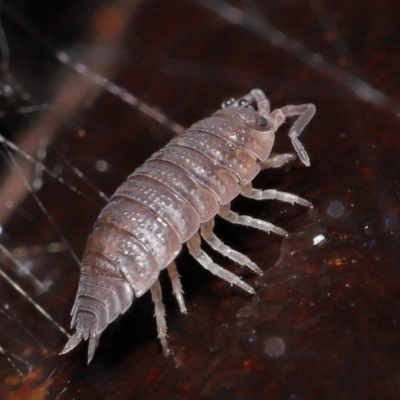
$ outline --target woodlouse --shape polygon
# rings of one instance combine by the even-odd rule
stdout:
[[[296,152],[306,166],[310,165],[308,156],[298,137],[315,113],[315,106],[311,104],[284,107],[270,112],[270,104],[262,90],[255,89],[237,101],[232,99],[223,103],[222,108],[210,117],[194,124],[183,134],[171,140],[167,146],[154,154],[117,189],[110,202],[101,212],[89,238],[83,258],[78,293],[71,313],[72,317],[71,328],[75,326],[76,331],[66,344],[61,354],[71,351],[82,339],[89,339],[88,362],[92,359],[100,336],[104,329],[131,305],[135,297],[141,297],[149,288],[154,302],[158,333],[165,355],[169,354],[166,338],[166,325],[160,285],[158,278],[161,270],[167,269],[172,283],[173,291],[182,313],[186,312],[180,281],[174,260],[185,242],[191,255],[206,269],[225,280],[240,287],[251,294],[255,293],[254,289],[237,276],[212,262],[211,258],[201,249],[201,237],[215,250],[261,275],[261,269],[248,258],[225,245],[213,234],[214,218],[217,214],[230,222],[284,235],[285,231],[267,222],[238,214],[230,210],[230,201],[239,195],[258,200],[275,199],[310,207],[311,203],[295,195],[274,190],[260,190],[252,188],[251,182],[261,169],[280,166],[295,157],[293,153],[270,156],[276,132],[288,116],[299,116],[289,131],[289,136]],[[257,110],[252,105],[255,101]]]

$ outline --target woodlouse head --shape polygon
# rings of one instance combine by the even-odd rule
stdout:
[[[251,105],[250,101],[245,98],[243,98],[236,100],[232,98],[227,100],[222,103],[222,109],[219,110],[213,115],[221,117],[222,116],[236,121],[247,125],[254,129],[263,131],[268,130],[272,124],[267,117],[259,115],[261,114]]]

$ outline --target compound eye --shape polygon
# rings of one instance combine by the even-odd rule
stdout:
[[[257,122],[257,125],[261,127],[264,126],[265,126],[269,123],[268,122],[266,118],[261,116]]]
[[[250,103],[249,102],[249,101],[245,99],[242,99],[238,101],[238,106],[244,107],[248,107]]]
[[[232,105],[233,103],[234,105],[235,100],[236,99],[232,98],[230,99],[229,99],[223,102],[222,104],[222,108],[225,108]]]

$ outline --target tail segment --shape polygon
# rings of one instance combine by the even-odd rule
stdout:
[[[115,270],[113,272],[86,264],[89,261],[96,261],[96,265],[104,265],[104,260],[99,261],[100,254],[86,253],[84,258],[77,296],[71,313],[72,317],[71,328],[76,327],[76,332],[69,340],[60,354],[64,354],[68,352],[78,345],[83,340],[89,340],[88,355],[88,364],[92,359],[101,334],[106,327],[121,314],[125,312],[132,303],[134,298],[134,294],[132,288],[123,276]]]

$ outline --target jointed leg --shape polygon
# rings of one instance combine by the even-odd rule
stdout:
[[[242,254],[232,249],[228,246],[222,243],[218,237],[216,237],[213,231],[214,225],[214,219],[213,219],[201,225],[201,235],[204,240],[215,250],[234,261],[241,265],[245,265],[261,276],[263,274],[262,270],[253,262],[249,258]]]
[[[175,262],[172,262],[167,268],[168,273],[171,280],[173,290],[173,294],[174,294],[177,300],[181,313],[182,313],[186,314],[187,312],[185,304],[183,297],[183,292],[180,280],[180,277],[177,270]]]
[[[244,185],[240,185],[241,190],[241,194],[245,197],[257,200],[274,200],[274,199],[285,202],[288,202],[292,204],[297,203],[304,206],[312,208],[312,204],[308,201],[296,195],[289,193],[285,192],[281,192],[274,189],[261,190],[252,188],[251,182],[250,184]]]
[[[161,342],[163,349],[164,356],[168,356],[170,354],[166,338],[167,336],[167,329],[165,317],[165,312],[164,305],[162,301],[162,296],[160,283],[157,279],[150,288],[152,299],[154,303],[155,307],[155,314],[157,326],[158,336]]]
[[[268,232],[273,232],[285,236],[289,235],[286,231],[268,222],[253,218],[249,216],[243,216],[236,213],[230,210],[230,204],[226,204],[228,205],[220,206],[219,215],[226,220],[232,223],[237,224],[243,225],[251,227]]]
[[[270,155],[265,161],[261,162],[259,162],[261,169],[274,168],[279,168],[283,166],[285,164],[296,159],[296,158],[295,154],[291,153],[283,153],[285,154],[274,155]]]
[[[299,116],[291,128],[289,132],[289,136],[291,139],[293,146],[302,162],[307,166],[311,165],[310,164],[309,158],[307,153],[303,146],[298,139],[298,137],[304,129],[315,114],[316,109],[314,104],[302,104],[304,105],[292,106],[286,106],[280,109],[282,113],[286,118],[292,116]]]
[[[200,246],[201,242],[200,236],[197,232],[193,237],[186,242],[188,248],[190,253],[203,267],[219,277],[225,280],[231,284],[234,284],[251,294],[254,294],[255,292],[253,288],[244,282],[239,277],[232,273],[224,269],[218,265],[212,262],[211,258],[202,250]]]

